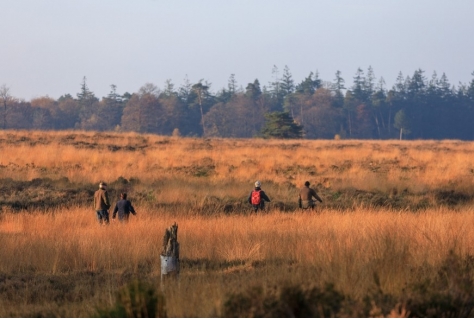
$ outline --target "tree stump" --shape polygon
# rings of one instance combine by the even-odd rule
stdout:
[[[163,237],[162,250],[160,255],[161,267],[161,280],[163,281],[165,276],[170,276],[176,278],[178,277],[180,269],[179,264],[179,244],[177,239],[178,231],[178,226],[175,222],[173,225],[166,229]]]

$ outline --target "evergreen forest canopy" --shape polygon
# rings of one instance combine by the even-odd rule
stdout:
[[[118,94],[116,85],[111,85],[111,92],[101,100],[89,89],[85,76],[75,97],[67,93],[56,100],[47,96],[35,98],[29,102],[13,97],[6,85],[0,86],[0,128],[5,129],[67,130],[117,131],[187,136],[248,138],[258,136],[262,137],[322,139],[332,139],[336,136],[355,139],[449,139],[474,140],[474,79],[468,84],[451,85],[444,73],[439,78],[436,72],[428,79],[421,68],[405,78],[400,71],[393,88],[387,89],[383,78],[376,80],[371,66],[366,72],[359,68],[353,77],[351,86],[347,86],[339,70],[332,81],[322,81],[317,73],[310,72],[300,83],[295,82],[288,67],[284,68],[282,72],[275,66],[272,71],[272,82],[263,87],[257,79],[244,87],[238,85],[235,75],[230,76],[227,87],[213,93],[210,83],[202,80],[193,84],[186,78],[179,89],[168,79],[162,89],[151,83],[147,83],[134,93]]]

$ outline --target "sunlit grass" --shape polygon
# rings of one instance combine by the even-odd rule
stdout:
[[[119,178],[138,179],[141,183],[119,185],[117,191],[127,191],[133,201],[140,192],[141,200],[133,202],[139,214],[126,225],[115,222],[106,227],[98,225],[91,203],[75,206],[13,213],[4,208],[0,214],[0,273],[39,276],[70,276],[86,274],[105,274],[106,280],[100,288],[102,302],[112,302],[114,292],[127,276],[146,276],[150,282],[160,277],[159,257],[164,230],[174,222],[178,223],[183,268],[178,289],[167,292],[169,316],[213,316],[226,294],[256,284],[287,282],[298,284],[309,282],[317,284],[332,282],[342,291],[356,297],[364,295],[374,284],[375,273],[385,291],[398,295],[418,274],[414,270],[441,263],[451,249],[462,256],[474,255],[474,212],[469,203],[454,207],[443,206],[419,210],[376,208],[355,202],[339,210],[324,206],[343,189],[379,192],[390,198],[406,191],[411,193],[413,202],[427,200],[422,196],[430,191],[456,191],[470,194],[474,192],[472,183],[474,143],[455,141],[282,141],[254,139],[210,139],[174,138],[152,135],[80,132],[18,132],[0,131],[0,178],[26,182],[36,178],[67,179],[73,183],[96,183],[100,180],[112,182]],[[307,179],[327,196],[317,212],[278,209],[275,202],[296,203],[298,189]],[[250,214],[243,208],[236,214],[222,211],[226,202],[245,205],[248,193],[258,178],[272,200],[265,214]],[[71,306],[69,316],[91,314]],[[8,314],[12,308],[0,301],[0,314]],[[82,289],[93,291],[98,288],[88,282]]]
[[[438,142],[434,141],[306,141],[280,141],[229,139],[215,139],[207,140],[187,138],[173,138],[149,135],[107,133],[102,134],[85,132],[79,133],[65,132],[43,133],[42,144],[32,143],[41,134],[36,132],[0,132],[0,138],[11,142],[1,146],[3,155],[0,162],[5,168],[0,170],[0,177],[8,177],[17,180],[29,180],[42,177],[59,178],[64,176],[73,182],[96,182],[100,180],[114,181],[121,176],[128,179],[135,178],[148,182],[165,177],[185,176],[205,173],[208,179],[217,182],[230,179],[251,183],[257,179],[282,183],[289,182],[298,186],[308,179],[315,183],[324,183],[338,188],[353,187],[364,190],[378,189],[384,191],[395,188],[401,189],[408,188],[414,191],[422,191],[427,188],[446,186],[461,190],[472,190],[470,179],[473,175],[474,165],[469,161],[474,150],[474,144],[469,142],[449,141]],[[24,142],[25,137],[32,141]]]
[[[1,258],[0,270],[9,272],[30,266],[41,272],[70,271],[80,271],[88,267],[106,268],[137,267],[138,262],[150,259],[158,260],[164,230],[175,221],[179,223],[179,228],[182,257],[189,259],[213,259],[229,261],[235,260],[254,261],[269,259],[285,259],[308,264],[333,263],[338,257],[341,264],[348,253],[361,262],[379,258],[393,247],[387,247],[387,240],[400,249],[407,249],[407,263],[414,266],[423,262],[436,263],[450,249],[455,248],[463,254],[474,254],[474,217],[471,209],[460,213],[442,209],[416,213],[363,209],[349,212],[325,211],[318,214],[304,212],[284,213],[277,211],[259,215],[222,215],[213,217],[189,216],[172,217],[163,211],[151,212],[142,211],[137,217],[132,216],[129,224],[113,222],[108,226],[99,226],[95,219],[95,212],[76,207],[64,212],[58,211],[47,214],[34,213],[28,214],[3,214],[0,223],[0,230],[4,240],[2,249],[17,253],[15,258]]]

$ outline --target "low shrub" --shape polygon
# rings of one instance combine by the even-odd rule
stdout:
[[[457,318],[474,316],[474,257],[469,255],[463,258],[451,251],[438,269],[434,269],[435,276],[431,278],[427,276],[420,276],[421,279],[410,286],[404,301],[412,317],[453,317]],[[420,269],[419,272],[432,273],[431,269]]]
[[[325,288],[312,287],[307,289],[290,285],[279,288],[270,288],[265,290],[263,287],[251,287],[247,291],[230,295],[224,303],[222,314],[223,317],[337,317],[341,315],[343,311],[343,303],[345,296],[336,290],[333,285],[328,284]]]
[[[363,297],[356,299],[337,290],[331,283],[322,288],[317,287],[305,288],[296,285],[267,288],[255,286],[250,288],[243,292],[231,294],[225,299],[222,312],[222,317],[451,317],[458,318],[474,316],[474,257],[470,256],[462,257],[451,251],[439,267],[425,266],[415,270],[419,274],[417,282],[408,284],[405,290],[398,297],[387,293],[382,290],[377,274],[374,274],[374,287],[368,291]]]
[[[115,305],[108,309],[98,309],[98,317],[119,318],[132,318],[167,317],[165,305],[165,297],[157,291],[155,287],[147,283],[136,280],[121,288],[118,292],[117,291]]]

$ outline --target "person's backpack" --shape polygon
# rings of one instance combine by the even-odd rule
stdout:
[[[252,205],[260,205],[261,199],[261,193],[260,195],[261,190],[254,190],[253,192],[252,190],[251,201]]]

